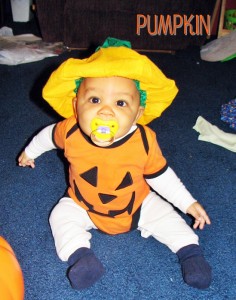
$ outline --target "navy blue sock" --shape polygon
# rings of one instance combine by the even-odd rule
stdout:
[[[211,283],[212,277],[211,272],[211,268],[207,261],[204,258],[202,250],[199,245],[192,244],[182,248],[176,253],[179,259],[179,261],[181,265],[182,273],[184,281],[189,285],[195,288],[201,289],[205,289],[209,287]]]
[[[102,264],[95,255],[92,250],[88,248],[83,247],[78,249],[69,257],[68,261],[69,267],[68,271],[68,275],[72,288],[79,290],[87,288],[91,286],[102,277],[105,272],[104,268]]]

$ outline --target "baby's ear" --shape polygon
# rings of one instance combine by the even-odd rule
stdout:
[[[140,105],[137,113],[136,118],[134,122],[135,125],[136,123],[141,116],[143,115],[144,111],[145,108],[141,106]]]
[[[78,102],[77,97],[74,97],[72,100],[73,111],[76,118],[77,118],[77,100]]]

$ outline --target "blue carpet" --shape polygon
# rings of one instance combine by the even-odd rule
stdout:
[[[236,133],[220,120],[220,106],[236,96],[236,60],[220,63],[212,63],[201,61],[199,57],[199,49],[189,48],[174,55],[162,54],[149,54],[150,58],[170,77],[175,79],[180,91],[172,106],[165,111],[162,117],[152,122],[150,126],[156,131],[160,145],[167,160],[188,188],[207,210],[212,220],[212,225],[198,232],[205,255],[213,269],[213,282],[209,289],[202,291],[187,286],[183,281],[177,257],[164,246],[151,238],[143,239],[137,231],[113,237],[93,231],[92,247],[106,268],[106,275],[91,288],[80,292],[72,290],[66,277],[67,264],[60,261],[56,254],[48,220],[49,212],[66,190],[66,177],[65,166],[60,153],[53,150],[37,159],[35,170],[17,167],[16,159],[22,148],[33,134],[43,127],[60,119],[41,98],[41,90],[51,71],[68,57],[76,57],[80,55],[75,52],[65,53],[60,56],[37,62],[16,66],[8,66],[0,65],[0,119],[1,129],[0,133],[1,147],[0,165],[1,177],[0,222],[0,234],[7,239],[15,251],[23,271],[25,282],[25,300],[124,299],[168,299],[211,299],[215,300],[236,299],[236,242],[235,235],[236,223],[235,219],[236,203],[236,154],[216,145],[199,141],[197,132],[192,129],[199,114],[226,132]],[[191,217],[184,216],[188,224],[192,223]]]

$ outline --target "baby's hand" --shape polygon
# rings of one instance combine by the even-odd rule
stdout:
[[[201,229],[203,229],[205,225],[206,224],[210,225],[211,223],[210,219],[203,207],[197,202],[195,202],[187,209],[187,213],[191,215],[195,218],[195,222],[193,228],[196,229],[199,227]]]
[[[19,157],[18,160],[19,166],[20,166],[24,167],[29,166],[33,168],[35,168],[35,164],[33,159],[29,158],[25,152],[24,150]]]

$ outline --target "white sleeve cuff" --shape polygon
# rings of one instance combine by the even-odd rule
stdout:
[[[160,195],[165,198],[165,199],[183,212],[186,213],[186,212],[190,205],[191,205],[196,201],[185,187],[181,181],[170,167],[168,167],[166,171],[157,177],[150,179],[146,179],[147,183]]]
[[[52,137],[53,127],[54,129],[55,124],[48,126],[39,132],[33,139],[25,149],[25,151],[28,157],[32,158],[30,159],[35,159],[45,152],[54,149],[56,149],[56,147],[53,142]]]

